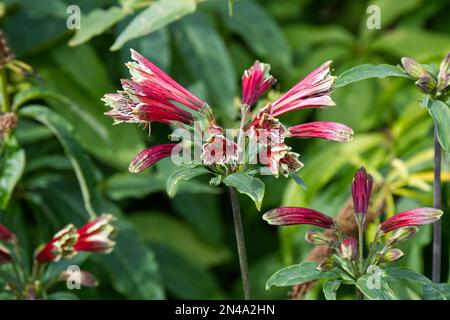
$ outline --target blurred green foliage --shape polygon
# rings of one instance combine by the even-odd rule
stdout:
[[[169,161],[162,161],[148,173],[134,175],[127,172],[128,161],[146,145],[166,140],[170,131],[163,126],[154,125],[151,136],[132,125],[113,127],[110,119],[102,115],[107,109],[100,100],[103,94],[119,89],[119,79],[128,76],[123,65],[129,58],[129,48],[135,48],[203,99],[212,103],[222,122],[231,126],[239,107],[234,103],[239,94],[239,78],[255,59],[269,63],[278,82],[275,90],[284,92],[324,61],[332,59],[336,76],[352,67],[368,63],[397,65],[403,55],[410,56],[423,63],[438,63],[450,49],[450,1],[432,0],[375,1],[301,0],[235,0],[231,17],[227,1],[162,0],[158,1],[132,0],[45,0],[5,0],[1,6],[2,26],[17,57],[34,67],[34,72],[22,85],[24,91],[31,86],[40,93],[34,96],[29,90],[22,104],[49,105],[48,113],[36,106],[22,108],[16,138],[27,156],[24,172],[6,209],[0,211],[0,222],[11,227],[29,249],[44,241],[66,223],[82,224],[89,218],[89,211],[113,213],[119,217],[118,246],[112,254],[93,257],[83,263],[83,268],[95,274],[100,280],[100,287],[77,292],[81,298],[179,299],[241,298],[241,293],[230,206],[225,192],[209,186],[203,178],[184,183],[174,199],[166,195],[166,180],[175,168]],[[313,110],[297,112],[283,121],[294,124],[314,119],[342,122],[352,127],[356,135],[354,142],[343,144],[313,140],[293,142],[306,166],[300,173],[307,186],[305,191],[291,179],[265,177],[266,191],[261,212],[282,205],[308,206],[336,216],[350,195],[350,182],[357,167],[364,165],[385,188],[386,214],[423,205],[431,205],[432,159],[432,120],[418,102],[420,95],[410,81],[401,77],[360,81],[334,90],[333,97],[338,106],[317,112]],[[303,240],[307,227],[274,228],[265,224],[249,198],[241,198],[254,299],[286,298],[287,290],[272,288],[269,292],[264,289],[266,281],[276,269],[303,260],[312,248]],[[397,263],[429,276],[431,261],[431,231],[426,227],[405,250],[406,258]],[[443,190],[444,209],[443,224],[443,263],[444,279],[448,278],[450,190],[447,182]],[[66,28],[67,6],[77,4],[82,12],[81,29],[75,32]],[[369,30],[366,25],[368,4],[378,4],[381,9],[381,30]],[[418,298],[417,287],[401,284],[403,298]],[[445,182],[450,180],[450,161],[446,155],[443,165]],[[318,285],[307,298],[324,298]],[[338,298],[352,298],[353,292],[344,291]],[[33,120],[49,124],[50,132]]]

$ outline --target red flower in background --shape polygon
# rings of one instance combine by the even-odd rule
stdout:
[[[378,227],[382,233],[386,233],[403,227],[416,226],[434,223],[435,221],[439,220],[443,213],[443,211],[435,208],[419,208],[416,209],[405,211],[394,215],[381,223]]]
[[[0,241],[9,242],[14,241],[16,238],[14,234],[7,228],[4,225],[0,224]]]
[[[330,217],[322,213],[312,209],[299,207],[282,207],[271,210],[267,212],[263,215],[263,219],[267,221],[269,224],[276,225],[293,225],[304,224],[317,226],[328,229],[335,225],[335,221]]]

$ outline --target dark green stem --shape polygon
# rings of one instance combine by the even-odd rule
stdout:
[[[9,104],[8,87],[8,86],[6,70],[4,67],[0,69],[0,91],[2,99],[1,104],[1,111],[7,113],[5,112],[9,112],[10,108]]]
[[[440,209],[441,207],[441,190],[442,186],[441,181],[441,146],[438,140],[437,132],[437,128],[435,128],[434,133],[434,144],[435,148],[434,160],[434,164],[433,203],[433,207]],[[432,273],[432,279],[434,282],[439,283],[441,279],[441,249],[442,225],[441,220],[437,220],[433,225],[433,250]]]
[[[251,298],[248,266],[243,228],[239,202],[237,194],[236,189],[232,187],[229,187],[229,192],[231,201],[236,240],[239,260],[245,300],[250,300]]]

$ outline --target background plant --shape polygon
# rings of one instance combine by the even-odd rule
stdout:
[[[222,111],[221,120],[228,121],[227,114],[237,114],[240,106],[231,104],[238,93],[240,73],[257,59],[271,64],[278,82],[270,97],[289,88],[321,62],[332,58],[336,75],[360,64],[399,64],[401,56],[409,56],[422,63],[439,63],[449,50],[448,2],[410,0],[399,3],[391,1],[234,1],[232,18],[226,2],[208,1],[197,3],[195,11],[147,35],[133,39],[116,52],[108,51],[121,32],[148,3],[114,26],[109,27],[90,40],[74,47],[66,46],[75,34],[65,27],[67,6],[74,1],[48,1],[44,8],[35,1],[7,1],[2,2],[2,26],[17,57],[33,66],[36,77],[27,79],[19,88],[38,85],[41,90],[56,92],[65,97],[65,104],[49,96],[34,98],[33,103],[44,104],[69,122],[76,133],[77,139],[95,167],[96,189],[107,212],[124,212],[118,222],[120,230],[137,230],[118,234],[118,255],[116,260],[100,261],[114,256],[103,256],[87,261],[83,268],[99,276],[100,287],[77,292],[81,297],[144,298],[183,298],[240,297],[238,267],[229,250],[235,245],[232,231],[224,227],[231,223],[226,196],[220,189],[210,188],[205,181],[190,181],[183,184],[174,199],[167,197],[165,181],[174,169],[169,162],[162,161],[147,174],[132,176],[126,173],[129,159],[144,148],[144,143],[156,144],[166,140],[169,130],[155,124],[154,133],[149,139],[146,132],[130,127],[112,127],[103,113],[108,111],[99,100],[104,93],[116,90],[119,78],[127,76],[123,63],[129,60],[128,47],[134,47],[183,84],[203,99],[215,103]],[[433,153],[431,142],[422,138],[431,135],[433,123],[426,110],[416,105],[421,95],[406,77],[355,82],[335,89],[333,97],[339,108],[318,112],[301,112],[282,120],[291,125],[309,120],[327,120],[345,123],[354,129],[356,138],[351,144],[332,145],[317,141],[298,141],[293,144],[308,165],[301,172],[308,189],[304,193],[295,182],[263,178],[266,185],[266,196],[262,204],[262,211],[288,205],[313,207],[322,211],[337,213],[350,196],[350,191],[345,192],[357,168],[364,165],[384,187],[388,216],[404,209],[432,204],[431,190]],[[20,143],[25,149],[28,167],[36,158],[38,169],[30,168],[16,187],[9,206],[1,215],[2,222],[19,235],[43,229],[42,242],[51,237],[61,225],[71,221],[80,225],[88,219],[76,178],[59,145],[49,132],[33,122],[22,118],[16,131]],[[286,298],[287,288],[265,291],[264,284],[275,269],[302,261],[312,248],[303,240],[306,228],[293,226],[276,231],[263,223],[253,204],[243,196],[241,200],[251,268],[250,274],[255,298]],[[406,242],[402,248],[410,254],[396,263],[430,276],[430,229],[426,227],[417,233],[415,245],[408,249]],[[382,29],[368,31],[366,8],[371,3],[379,4],[382,12]],[[33,176],[39,184],[32,189],[43,198],[33,206],[20,198],[20,189]],[[121,5],[118,1],[76,1],[84,14]],[[417,298],[420,291],[414,283],[404,281],[392,287],[403,298]],[[448,218],[443,215],[443,280],[448,279]],[[306,298],[323,298],[320,282]],[[448,185],[443,185],[443,211],[448,210]],[[354,297],[354,291],[343,288],[337,298]],[[448,157],[443,157],[443,178],[448,179]],[[38,159],[50,158],[39,165]],[[199,67],[206,72],[195,72]]]

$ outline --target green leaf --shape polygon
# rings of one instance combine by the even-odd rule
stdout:
[[[164,299],[164,293],[159,272],[159,268],[155,260],[153,252],[145,246],[137,236],[135,231],[129,223],[122,220],[115,222],[119,230],[115,239],[117,245],[110,254],[100,254],[92,256],[92,259],[96,261],[102,267],[106,270],[110,277],[112,286],[120,293],[130,299],[142,300],[145,299]]]
[[[355,283],[357,287],[365,296],[371,300],[396,300],[398,299],[390,288],[383,270],[381,270],[374,273],[370,273],[366,274],[359,278],[356,283]]]
[[[85,208],[92,217],[101,212],[101,205],[99,193],[96,188],[95,173],[93,165],[82,149],[78,142],[74,137],[73,127],[63,118],[45,106],[35,105],[30,105],[20,110],[20,116],[33,119],[43,124],[52,131],[62,145],[67,156],[71,162],[79,183],[84,202]]]
[[[438,139],[443,149],[446,153],[450,153],[450,111],[449,106],[442,102],[443,101],[429,99],[425,104],[425,105],[433,119],[438,133]]]
[[[293,179],[297,184],[298,185],[305,190],[307,190],[307,188],[305,182],[300,176],[295,173],[290,173],[289,176],[293,178]]]
[[[50,300],[79,300],[79,297],[73,293],[67,292],[56,292],[47,296],[47,299]]]
[[[371,49],[374,51],[388,53],[399,57],[406,56],[413,57],[419,61],[430,59],[434,57],[439,57],[441,58],[450,51],[450,35],[427,30],[423,30],[416,28],[397,28],[390,32],[389,31],[383,32],[383,35],[375,41],[371,43]]]
[[[324,284],[323,287],[323,291],[326,299],[329,300],[336,300],[336,294],[342,282],[342,280],[340,279],[335,279],[331,280],[327,280]]]
[[[342,87],[355,82],[371,78],[399,77],[410,77],[399,68],[395,66],[386,64],[375,65],[373,64],[363,64],[350,69],[344,72],[337,78],[336,82],[335,87]]]
[[[78,30],[69,42],[69,46],[76,46],[88,41],[92,38],[96,36],[101,34],[115,24],[121,20],[126,16],[126,12],[122,8],[118,7],[111,7],[107,9],[103,9],[99,8],[94,10],[90,12],[86,15],[82,15],[81,19],[82,23],[82,27]]]
[[[317,270],[317,262],[304,262],[299,264],[286,267],[279,270],[272,275],[267,281],[266,286],[266,290],[270,289],[270,287],[275,286],[282,287],[287,286],[291,286],[315,280],[322,279],[332,279],[337,278],[338,274],[332,271],[324,272]]]
[[[433,290],[435,291],[434,295],[438,295],[440,298],[445,300],[448,295],[448,287],[440,286],[421,274],[409,269],[405,268],[389,268],[385,270],[386,276],[396,280],[401,279],[419,282],[422,286],[426,286],[425,290],[429,293]]]
[[[11,135],[10,137],[4,139],[0,145],[0,209],[4,209],[7,207],[14,189],[23,173],[25,165],[25,151],[18,145],[15,137]]]
[[[422,284],[421,291],[422,291],[422,295],[424,300],[450,300],[450,285],[446,283],[442,283],[440,284],[436,284],[432,285],[426,284]]]
[[[200,166],[192,168],[184,168],[174,172],[169,177],[167,181],[167,192],[170,197],[174,197],[177,192],[179,185],[179,183],[183,181],[187,181],[195,177],[205,174],[210,173],[210,172],[207,168]]]
[[[174,39],[187,66],[193,75],[204,82],[209,91],[209,95],[212,103],[216,104],[225,118],[229,119],[233,119],[237,112],[237,108],[234,107],[233,101],[237,91],[235,75],[231,58],[224,42],[211,21],[207,16],[201,13],[196,14],[185,17],[177,23],[174,32]]]
[[[266,12],[262,6],[255,2],[250,1],[241,1],[236,3],[233,16],[229,15],[225,5],[221,2],[214,3],[215,7],[219,10],[228,28],[243,38],[248,46],[257,54],[267,59],[267,63],[274,62],[285,67],[289,65],[291,61],[291,55],[290,48],[277,22]]]
[[[205,267],[216,266],[227,260],[230,256],[230,252],[227,248],[212,245],[199,236],[189,225],[173,216],[171,216],[166,213],[144,212],[139,212],[131,214],[130,219],[138,233],[144,240],[154,243],[162,244],[174,250],[196,265]]]
[[[151,242],[151,247],[155,253],[157,261],[160,266],[162,279],[164,286],[171,295],[177,299],[225,299],[224,295],[217,280],[209,270],[194,263],[181,254],[162,243],[155,244]]]
[[[192,0],[160,0],[153,3],[146,9],[136,16],[118,37],[112,46],[110,50],[119,50],[127,41],[144,36],[168,24],[181,18],[182,17],[195,11],[196,7],[196,1]]]
[[[244,172],[237,172],[239,173],[232,174],[226,177],[223,181],[227,186],[236,188],[236,190],[247,195],[254,201],[256,206],[258,210],[260,210],[264,195],[265,187],[264,183],[258,178],[253,177]]]

